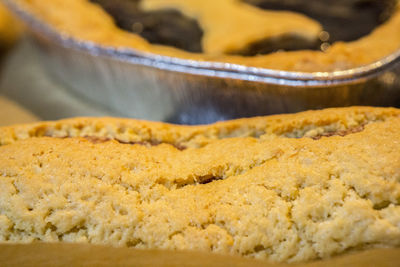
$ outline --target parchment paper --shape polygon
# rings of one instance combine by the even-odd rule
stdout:
[[[338,256],[331,259],[301,264],[274,264],[263,261],[254,260],[240,257],[220,255],[210,253],[192,252],[180,252],[149,250],[141,250],[129,248],[119,248],[81,244],[71,244],[61,243],[55,244],[35,243],[24,245],[8,245],[4,244],[0,245],[0,266],[53,266],[57,267],[72,266],[158,266],[166,267],[175,266],[207,266],[214,267],[218,266],[247,267],[259,267],[263,266],[268,267],[332,267],[337,266],[350,267],[371,267],[375,266],[388,267],[395,267],[400,266],[400,249],[377,249],[351,254],[344,256]]]

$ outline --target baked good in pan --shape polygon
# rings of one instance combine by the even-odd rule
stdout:
[[[353,107],[229,121],[205,126],[178,126],[160,123],[111,118],[80,118],[0,128],[0,242],[80,242],[139,248],[154,248],[178,250],[198,250],[240,255],[280,262],[296,262],[328,257],[346,252],[377,247],[400,247],[400,109]]]
[[[315,0],[310,1],[300,0],[283,1],[269,0],[130,0],[54,0],[50,1],[34,0],[14,0],[17,4],[61,32],[77,39],[91,41],[101,45],[122,48],[131,48],[144,52],[187,59],[223,62],[275,69],[310,72],[339,70],[351,68],[374,62],[398,50],[400,46],[400,12],[398,0],[349,0]]]

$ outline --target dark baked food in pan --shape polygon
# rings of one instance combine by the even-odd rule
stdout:
[[[81,40],[93,41],[97,44],[119,48],[131,48],[144,52],[187,59],[214,61],[283,70],[306,71],[329,71],[346,69],[368,64],[381,59],[398,50],[400,46],[400,12],[398,0],[323,0],[306,1],[302,0],[287,1],[265,0],[78,0],[56,0],[52,1],[32,0],[15,0],[18,4],[61,32]]]

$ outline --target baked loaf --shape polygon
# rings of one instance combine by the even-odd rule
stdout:
[[[206,126],[178,126],[161,123],[111,118],[81,118],[0,128],[0,242],[81,242],[140,248],[154,248],[178,250],[199,250],[241,255],[281,262],[296,262],[328,257],[345,252],[376,247],[400,247],[400,109],[353,107],[229,121]]]

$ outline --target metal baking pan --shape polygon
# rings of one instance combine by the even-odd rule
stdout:
[[[5,2],[26,22],[36,42],[36,46],[42,60],[53,77],[77,94],[127,117],[187,124],[200,124],[242,117],[293,112],[311,109],[356,105],[387,106],[400,106],[400,51],[390,55],[377,62],[361,67],[342,71],[306,73],[274,70],[227,63],[204,62],[192,60],[187,60],[145,53],[131,49],[117,49],[100,46],[94,43],[79,41],[59,33],[18,7],[11,1]]]

